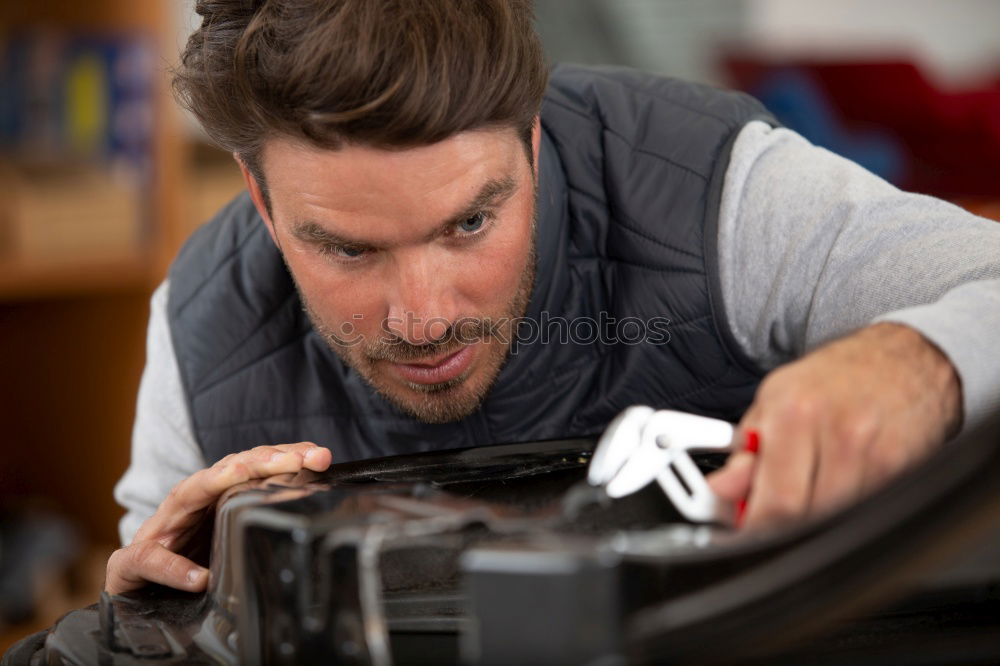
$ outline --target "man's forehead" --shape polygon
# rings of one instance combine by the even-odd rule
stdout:
[[[295,186],[311,176],[321,176],[323,180],[355,181],[364,179],[375,185],[390,179],[401,186],[411,183],[423,185],[432,184],[435,179],[447,180],[479,164],[488,169],[511,162],[523,151],[521,140],[512,127],[462,132],[432,144],[397,148],[378,147],[365,144],[346,143],[336,148],[323,148],[294,139],[281,137],[268,140],[261,151],[261,160],[267,182],[273,186]]]

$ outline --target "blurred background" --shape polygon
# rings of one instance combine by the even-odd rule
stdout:
[[[126,465],[136,391],[143,364],[148,299],[186,236],[243,187],[229,155],[207,145],[194,123],[175,108],[165,74],[196,21],[191,0],[37,0],[0,3],[0,344],[2,448],[0,459],[0,651],[24,634],[52,623],[62,612],[94,602],[103,580],[104,561],[117,542],[118,509],[110,494]],[[817,143],[850,157],[902,187],[941,196],[988,216],[1000,219],[1000,2],[993,0],[663,0],[536,0],[537,25],[551,60],[626,65],[748,91],[762,99],[784,122]]]

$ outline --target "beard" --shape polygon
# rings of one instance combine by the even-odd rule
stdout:
[[[533,219],[528,255],[516,289],[502,312],[464,316],[450,325],[445,333],[433,343],[414,345],[391,333],[383,324],[381,334],[373,338],[347,342],[322,320],[296,281],[300,298],[315,330],[333,351],[380,395],[400,410],[420,421],[433,424],[457,421],[476,411],[490,392],[508,357],[515,339],[518,322],[525,316],[534,286],[537,260],[534,237],[536,225]],[[385,376],[385,363],[415,363],[452,354],[470,344],[477,344],[481,347],[478,357],[464,373],[447,381],[431,384],[421,384]]]

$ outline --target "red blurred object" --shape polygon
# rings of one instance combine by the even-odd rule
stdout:
[[[804,58],[784,58],[780,60],[763,55],[740,53],[726,57],[722,62],[733,85],[752,94],[776,74],[793,68],[806,73],[821,87],[832,110],[846,126],[859,129],[877,127],[892,133],[906,147],[905,173],[899,185],[904,189],[947,197],[1000,197],[1000,77],[977,89],[949,92],[937,89],[913,63],[902,59],[881,61],[835,61]]]
[[[736,506],[736,511],[735,524],[737,527],[741,527],[743,523],[745,516],[747,501],[746,499],[742,499],[737,501]]]

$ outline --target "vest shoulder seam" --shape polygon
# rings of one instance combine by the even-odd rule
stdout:
[[[261,356],[255,358],[235,369],[198,388],[195,395],[201,395],[249,368],[262,362],[292,345],[296,344],[311,332],[311,327],[276,347],[271,349]],[[224,365],[234,354],[238,352],[244,343],[264,327],[278,311],[282,309],[295,294],[294,290],[287,296],[249,333],[237,344],[233,346],[233,350],[217,363],[213,371]]]
[[[604,131],[620,140],[628,146],[633,152],[651,157],[662,161],[665,163],[682,170],[703,180],[708,183],[709,177],[688,166],[675,161],[665,155],[657,153],[645,148],[637,146],[618,131],[602,122],[597,122],[593,116],[589,116],[563,103],[556,100],[548,99],[547,101],[586,120],[591,124],[598,126]],[[555,137],[558,133],[553,133]]]
[[[705,208],[703,220],[702,255],[705,268],[708,288],[707,297],[715,326],[717,338],[721,344],[722,349],[737,366],[753,375],[763,376],[756,360],[752,359],[740,348],[726,316],[720,276],[718,250],[719,218],[723,191],[734,144],[741,132],[732,132],[721,148],[720,156],[705,193],[709,204]],[[767,120],[760,113],[746,120]]]
[[[600,198],[567,182],[567,189],[604,205],[612,215],[618,219],[618,224],[624,228],[647,240],[664,248],[695,259],[704,260],[701,256],[696,253],[674,246],[641,230],[637,222],[633,218],[618,207],[605,199]]]
[[[676,106],[691,113],[711,119],[730,129],[736,127],[734,123],[705,110],[690,106],[670,97],[657,94],[653,90],[637,87],[622,79],[612,76],[608,73],[594,68],[585,70],[595,78],[621,87],[637,95],[648,97]],[[732,96],[731,92],[704,86],[716,93],[726,96]],[[672,80],[667,77],[658,77],[662,80]],[[557,84],[555,89],[560,89]],[[689,83],[687,85],[699,85]]]
[[[174,313],[179,314],[191,303],[226,266],[236,259],[242,248],[250,241],[254,234],[254,230],[250,230],[232,249],[226,256],[219,260],[217,264],[213,270],[199,282],[199,283],[183,301],[171,308]]]
[[[612,136],[616,137],[628,146],[634,153],[651,157],[662,161],[672,166],[699,178],[707,183],[709,179],[709,177],[686,165],[680,163],[666,156],[635,145],[626,138],[619,132],[611,128],[605,126],[605,130]]]

